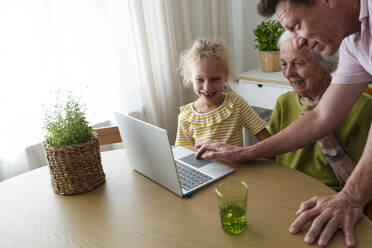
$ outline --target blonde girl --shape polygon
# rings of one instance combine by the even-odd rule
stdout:
[[[243,146],[243,126],[248,131],[255,135],[258,140],[262,140],[270,136],[265,128],[266,124],[249,105],[242,97],[228,90],[227,84],[233,75],[233,65],[230,50],[223,42],[211,39],[200,39],[195,41],[191,48],[182,52],[181,56],[180,69],[183,80],[185,86],[192,86],[195,93],[198,97],[197,100],[180,108],[180,113],[178,117],[178,125],[176,143],[177,146],[193,146],[196,144],[209,139],[215,140],[238,146]]]

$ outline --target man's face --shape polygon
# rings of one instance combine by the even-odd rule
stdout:
[[[314,0],[314,3],[310,7],[302,4],[294,4],[287,0],[282,0],[277,4],[276,11],[277,17],[284,28],[290,31],[294,34],[296,47],[300,47],[306,44],[312,50],[320,52],[324,55],[330,55],[335,53],[338,49],[345,34],[345,32],[342,27],[341,21],[343,17],[337,14],[335,9],[330,7],[326,1],[322,0]]]

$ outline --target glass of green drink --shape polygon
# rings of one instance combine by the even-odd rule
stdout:
[[[222,227],[224,231],[230,234],[239,234],[245,230],[246,230],[246,213],[247,199],[248,187],[246,183],[242,181],[232,181],[226,180],[219,184],[216,189],[217,196],[220,213],[221,223]]]

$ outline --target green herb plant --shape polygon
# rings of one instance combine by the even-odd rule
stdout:
[[[262,21],[256,28],[253,32],[254,32],[256,38],[255,39],[256,43],[255,48],[259,50],[260,51],[279,51],[278,45],[277,44],[280,37],[284,30],[279,21],[275,20],[265,20],[267,21]]]
[[[86,119],[86,110],[85,105],[80,102],[80,98],[73,96],[71,92],[68,92],[67,99],[63,101],[60,100],[60,93],[59,91],[56,99],[56,103],[54,105],[51,109],[45,111],[44,123],[43,128],[46,132],[45,139],[48,144],[54,147],[62,147],[74,144],[77,144],[86,142],[93,138],[93,130]]]

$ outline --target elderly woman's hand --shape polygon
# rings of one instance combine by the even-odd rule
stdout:
[[[195,147],[199,149],[198,150],[196,156],[197,159],[202,158],[206,160],[217,159],[227,161],[236,162],[240,162],[244,161],[243,155],[242,154],[245,148],[236,146],[213,140],[208,140],[206,141],[195,145]]]
[[[339,193],[331,196],[319,197],[314,197],[307,201],[302,203],[299,209],[296,213],[297,217],[295,221],[290,225],[289,231],[294,234],[299,232],[306,223],[312,221],[312,224],[309,230],[305,236],[304,241],[309,244],[314,243],[318,238],[318,243],[320,246],[324,246],[328,245],[329,241],[339,228],[343,231],[347,247],[355,247],[356,244],[354,234],[354,227],[355,225],[361,217],[363,212],[363,207],[352,201],[348,195],[342,191]]]

